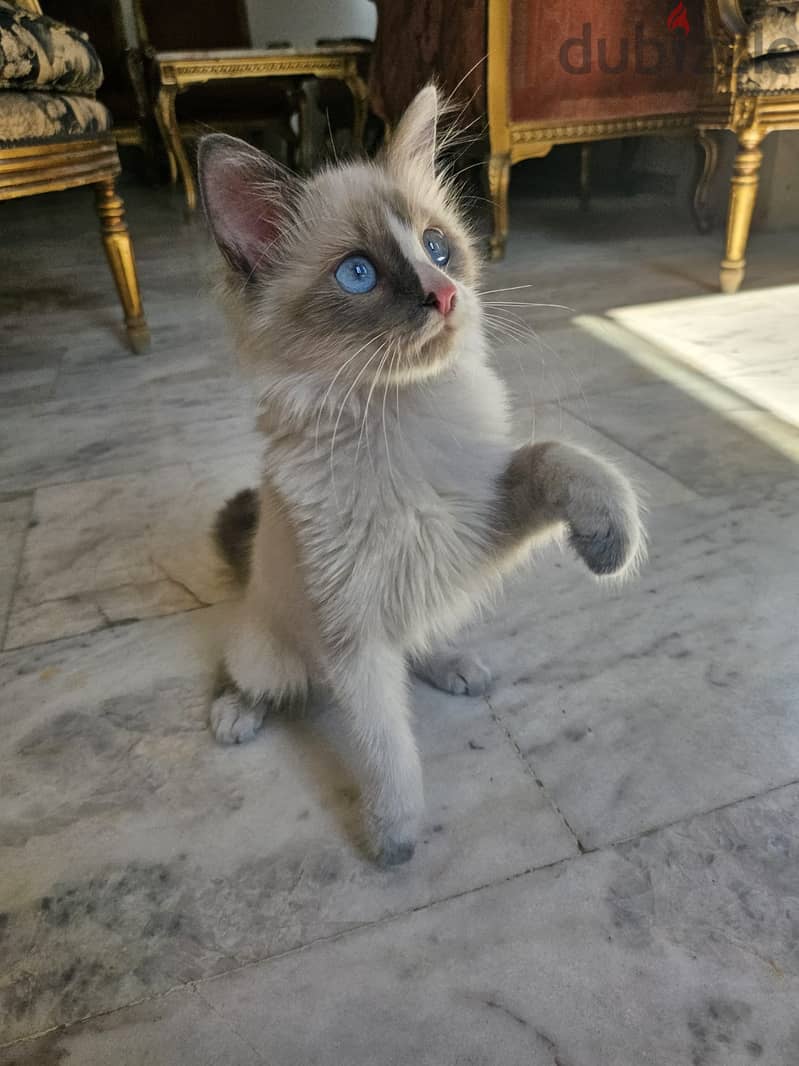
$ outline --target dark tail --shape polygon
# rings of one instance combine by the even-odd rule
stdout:
[[[251,549],[258,523],[259,509],[259,500],[257,492],[253,489],[246,489],[227,500],[216,516],[213,529],[214,540],[225,561],[229,564],[239,582],[244,585],[249,577]]]

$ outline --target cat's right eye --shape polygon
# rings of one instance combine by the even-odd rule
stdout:
[[[360,255],[354,255],[346,258],[340,263],[335,272],[335,278],[341,289],[350,294],[362,294],[367,293],[374,289],[377,283],[377,273],[375,267],[368,258]]]

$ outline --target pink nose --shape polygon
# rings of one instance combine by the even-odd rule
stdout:
[[[451,312],[455,305],[456,297],[456,289],[453,284],[449,283],[438,287],[431,292],[429,299],[431,304],[434,303],[437,308],[444,316],[448,316]]]

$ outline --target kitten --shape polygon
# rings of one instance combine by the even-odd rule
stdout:
[[[216,521],[217,540],[246,587],[223,654],[227,683],[212,704],[211,727],[220,743],[244,742],[254,736],[270,706],[305,696],[310,681],[322,683],[335,695],[356,744],[366,826],[375,857],[385,865],[407,861],[413,853],[423,805],[422,771],[410,721],[407,668],[448,692],[476,694],[485,690],[490,676],[481,662],[439,644],[453,633],[495,589],[502,574],[525,558],[532,547],[566,530],[570,544],[596,575],[620,574],[634,566],[644,544],[637,500],[627,481],[612,467],[578,448],[554,442],[511,446],[506,391],[489,362],[477,285],[475,244],[456,206],[452,186],[436,170],[437,89],[430,85],[415,97],[381,159],[330,167],[309,178],[297,178],[246,144],[226,135],[209,135],[201,143],[199,161],[205,213],[229,268],[229,292],[240,348],[256,387],[266,443],[262,485],[229,501]]]

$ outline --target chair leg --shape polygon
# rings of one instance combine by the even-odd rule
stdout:
[[[129,233],[124,218],[124,203],[115,190],[114,179],[109,177],[95,186],[97,211],[101,222],[102,238],[106,254],[123,309],[126,329],[132,349],[138,354],[146,351],[149,346],[150,334],[144,317],[133,249]]]
[[[718,161],[718,142],[715,133],[705,128],[698,128],[697,133],[697,143],[702,148],[704,157],[702,172],[696,186],[693,201],[693,212],[696,225],[700,233],[708,233],[712,227],[712,220],[707,213],[707,205],[708,193],[717,169]]]
[[[762,154],[759,147],[764,135],[761,131],[750,129],[739,133],[739,146],[735,161],[730,194],[727,223],[725,256],[721,263],[720,284],[723,293],[733,293],[737,291],[743,279],[746,265],[745,254],[757,192]]]
[[[178,171],[184,187],[187,205],[187,210],[190,214],[195,211],[197,203],[197,195],[193,172],[184,147],[177,121],[175,107],[176,85],[162,85],[159,90],[156,105],[159,126],[165,145],[170,165],[170,176],[173,184]]]
[[[507,154],[494,154],[490,156],[487,162],[487,175],[489,194],[492,205],[492,233],[489,239],[489,252],[491,260],[498,260],[504,258],[508,226],[508,195],[510,168],[510,158]]]
[[[353,99],[354,111],[352,137],[354,147],[359,150],[363,150],[366,124],[368,116],[369,102],[368,86],[358,75],[348,78],[346,83],[351,93]]]

